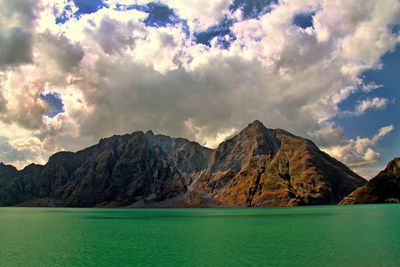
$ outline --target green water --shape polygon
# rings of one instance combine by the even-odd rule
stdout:
[[[0,208],[0,266],[7,266],[400,266],[400,204],[387,205],[333,206],[250,209],[76,209],[54,208]]]

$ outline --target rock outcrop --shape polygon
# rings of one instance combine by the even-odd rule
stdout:
[[[140,207],[199,207],[222,206],[282,206],[326,204],[335,204],[357,188],[364,185],[366,181],[341,163],[320,150],[313,142],[279,129],[267,129],[259,120],[250,124],[237,135],[223,142],[215,149],[210,149],[183,138],[174,138],[163,135],[155,135],[151,131],[144,133],[140,131],[130,134],[102,139],[98,144],[75,153],[69,152],[60,152],[53,155],[44,166],[31,164],[19,172],[11,166],[0,165],[0,205],[5,206],[19,205],[26,206],[63,206],[86,207],[98,206],[115,207],[125,206]]]

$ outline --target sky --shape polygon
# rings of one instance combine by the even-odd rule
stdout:
[[[213,148],[258,118],[269,128],[281,128],[314,141],[321,149],[344,163],[364,177],[370,178],[384,168],[389,160],[400,155],[400,105],[400,0],[345,0],[341,1],[321,0],[168,0],[158,1],[134,0],[0,0],[0,161],[21,168],[33,162],[43,164],[51,154],[61,150],[76,151],[97,143],[100,138],[142,130],[187,138]]]

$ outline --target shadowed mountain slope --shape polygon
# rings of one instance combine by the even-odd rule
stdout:
[[[389,162],[386,168],[382,171],[375,177],[369,181],[366,185],[357,189],[348,196],[341,201],[340,204],[359,204],[382,203],[387,203],[400,202],[400,158],[396,158]]]

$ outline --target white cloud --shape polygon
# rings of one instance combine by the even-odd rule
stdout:
[[[378,142],[381,139],[388,134],[394,129],[394,125],[391,125],[380,128],[375,135],[371,138],[365,138],[357,137],[354,141],[354,139],[347,140],[343,140],[338,144],[327,147],[321,148],[327,153],[352,167],[360,169],[360,167],[369,164],[374,163],[380,158],[380,154],[372,149]]]
[[[384,98],[374,97],[374,98],[361,101],[356,107],[356,112],[357,114],[361,114],[365,113],[368,109],[381,109],[386,108],[386,107],[388,103],[388,99]]]
[[[357,116],[362,115],[367,111],[371,109],[373,109],[377,110],[386,108],[389,102],[388,98],[374,97],[374,98],[363,100],[357,104],[354,111],[345,111],[344,110],[343,115],[348,116]]]
[[[229,136],[255,119],[259,119],[272,128],[284,128],[300,135],[312,134],[321,145],[331,147],[334,154],[343,155],[361,145],[360,151],[350,156],[348,162],[373,162],[379,155],[373,150],[374,138],[360,138],[343,142],[343,130],[330,123],[331,119],[341,114],[338,104],[358,90],[371,91],[378,86],[373,84],[365,85],[360,76],[363,70],[380,67],[380,58],[399,42],[399,37],[389,32],[388,25],[398,22],[400,4],[397,0],[360,2],[356,1],[283,1],[270,12],[258,19],[239,21],[230,28],[236,36],[229,49],[222,49],[213,42],[212,48],[197,44],[187,36],[180,25],[168,28],[147,27],[142,21],[146,14],[135,10],[119,11],[104,8],[95,13],[86,15],[79,19],[72,19],[61,25],[55,24],[55,18],[65,3],[61,0],[36,2],[39,7],[26,12],[27,19],[23,19],[6,10],[15,10],[14,1],[0,0],[0,34],[5,35],[11,27],[24,25],[32,39],[31,46],[22,52],[31,52],[30,63],[0,70],[0,133],[14,149],[21,144],[29,144],[33,140],[40,140],[41,146],[31,145],[36,154],[30,158],[36,162],[39,157],[46,161],[48,155],[58,149],[74,150],[93,144],[101,137],[143,129],[149,129],[170,135],[187,137],[212,146]],[[230,1],[175,1],[165,1],[182,17],[188,20],[191,31],[203,29],[215,24],[227,14]],[[47,117],[47,104],[38,97],[42,92],[55,92],[60,94],[65,111],[52,118]],[[314,28],[302,29],[292,24],[294,14],[315,10]],[[371,108],[383,108],[388,102],[382,98],[365,100],[356,107],[356,112],[364,112]],[[25,133],[20,136],[13,136],[11,131]],[[0,44],[0,58],[4,50]]]
[[[211,148],[215,148],[221,143],[227,139],[231,137],[236,133],[237,133],[238,129],[234,128],[226,129],[221,129],[220,131],[216,133],[211,136],[207,133],[208,131],[207,127],[203,126],[203,127],[196,126],[193,120],[189,119],[184,122],[185,127],[189,130],[188,131],[193,135],[195,139],[199,141],[199,143],[203,145]]]
[[[387,126],[380,128],[378,132],[373,136],[372,141],[374,144],[380,140],[383,137],[394,130],[394,125],[390,125],[388,126]]]
[[[228,13],[229,6],[232,0],[215,0],[211,1],[203,0],[165,0],[164,2],[171,7],[175,9],[180,17],[184,19],[187,19],[189,24],[193,30],[199,31],[207,29],[207,28],[216,24]]]
[[[367,93],[372,91],[383,87],[383,85],[377,84],[376,84],[372,82],[373,83],[363,84],[362,87],[362,91],[363,91]]]

